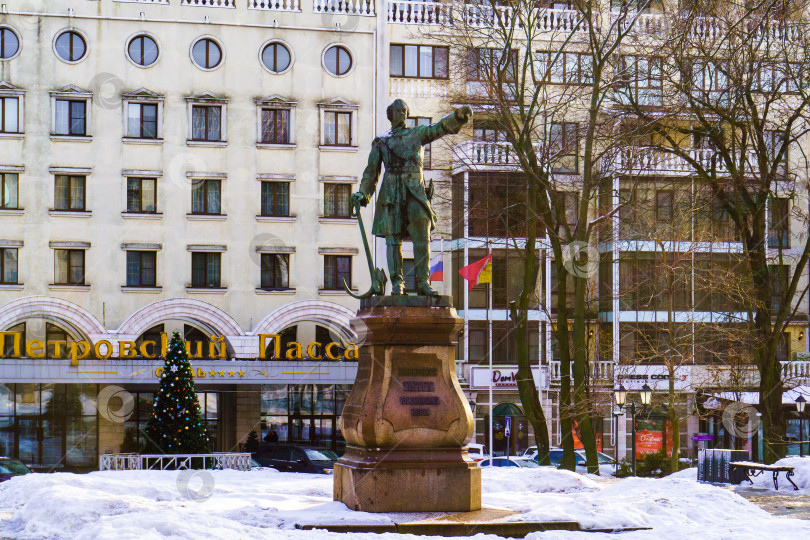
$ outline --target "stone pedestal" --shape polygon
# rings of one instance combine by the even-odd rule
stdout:
[[[361,344],[357,378],[344,407],[340,423],[343,435],[347,442],[346,452],[336,465],[334,472],[334,499],[355,510],[371,512],[473,511],[481,508],[481,471],[467,454],[466,447],[474,432],[474,419],[455,375],[455,348],[462,321],[456,314],[449,297],[374,297],[362,301],[360,310],[352,323]]]

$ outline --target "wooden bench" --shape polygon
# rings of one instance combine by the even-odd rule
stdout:
[[[794,490],[799,490],[798,486],[793,482],[791,478],[794,474],[794,467],[785,466],[769,465],[753,462],[743,461],[729,462],[730,467],[742,469],[745,472],[746,478],[752,485],[753,483],[751,476],[755,477],[760,475],[767,471],[773,473],[773,481],[775,489],[778,490],[778,476],[779,472],[785,472],[787,480],[794,486]]]

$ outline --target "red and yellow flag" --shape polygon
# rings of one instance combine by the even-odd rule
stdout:
[[[470,290],[475,286],[482,283],[492,283],[492,255],[490,253],[482,259],[460,269],[459,274],[468,281],[468,286]]]

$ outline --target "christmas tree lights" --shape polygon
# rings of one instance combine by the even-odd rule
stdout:
[[[155,397],[152,416],[147,423],[146,430],[149,450],[156,453],[169,454],[205,454],[210,453],[209,439],[203,425],[199,403],[195,389],[193,375],[185,345],[183,340],[178,332],[174,332],[169,345],[162,374],[160,380],[160,385]]]

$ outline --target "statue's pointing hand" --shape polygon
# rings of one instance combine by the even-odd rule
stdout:
[[[455,113],[459,120],[465,123],[473,116],[473,112],[470,106],[465,105],[456,110]]]

